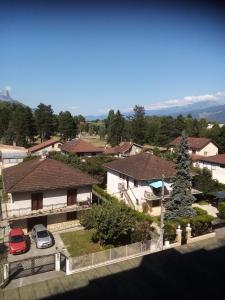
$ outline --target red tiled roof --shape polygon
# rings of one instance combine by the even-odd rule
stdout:
[[[192,154],[191,157],[192,161],[196,161],[201,160],[199,159],[206,157],[202,155]]]
[[[113,155],[120,154],[124,154],[131,149],[134,144],[135,143],[129,142],[121,142],[123,143],[119,143],[121,144],[114,147],[106,148],[104,152],[106,154]]]
[[[213,142],[211,143],[215,144],[212,140],[207,138],[193,137],[188,137],[188,144],[190,149],[194,149],[199,150],[206,146],[208,143]],[[176,139],[172,141],[170,145],[175,146],[176,146],[180,143],[181,137],[177,137]]]
[[[17,150],[22,151],[27,151],[27,149],[23,147],[10,145],[4,144],[0,144],[0,150],[4,150],[4,149],[8,150],[12,150],[19,151]]]
[[[104,151],[104,149],[99,147],[97,147],[92,144],[87,142],[82,139],[75,139],[68,142],[67,142],[61,146],[61,149],[66,152],[79,153],[100,153]]]
[[[174,176],[175,172],[174,164],[171,162],[146,152],[144,152],[139,154],[125,158],[116,160],[105,164],[105,169],[113,170],[120,173],[131,177],[137,180],[143,180],[158,179],[162,178],[162,174],[166,178],[170,178]]]
[[[59,140],[54,139],[50,139],[48,140],[43,142],[39,144],[29,148],[28,151],[29,152],[31,153],[42,149],[44,148],[52,145],[59,142]]]
[[[98,182],[88,175],[75,168],[58,161],[48,158],[42,160],[38,159],[34,159],[22,163],[12,167],[6,168],[2,170],[3,187],[6,192],[23,192],[28,191],[32,192],[37,191],[49,190],[65,188],[70,188],[89,185],[95,184]]]
[[[198,159],[199,161],[203,161],[215,163],[225,165],[225,154],[217,154],[219,155],[209,156],[203,156]]]

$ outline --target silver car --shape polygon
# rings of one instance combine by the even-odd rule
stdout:
[[[47,248],[52,246],[53,245],[53,241],[52,238],[49,233],[45,226],[41,224],[37,224],[39,225],[35,225],[32,230],[32,237],[36,244],[36,247],[39,248]]]

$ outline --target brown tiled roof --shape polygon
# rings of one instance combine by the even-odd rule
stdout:
[[[202,155],[192,154],[191,157],[192,161],[196,161],[201,160],[199,159],[206,157]]]
[[[50,190],[64,188],[69,188],[90,185],[95,184],[98,182],[88,175],[75,168],[58,161],[48,158],[43,160],[37,159],[33,159],[29,161],[24,162],[15,166],[3,169],[2,173],[3,183],[3,187],[6,192],[14,192],[37,191]]]
[[[106,148],[104,152],[106,154],[114,155],[119,154],[124,154],[131,149],[131,147],[135,144],[131,142],[121,142],[123,143],[119,143],[121,144],[114,147]]]
[[[33,152],[38,151],[44,148],[54,144],[60,141],[55,139],[50,139],[48,140],[43,142],[39,144],[29,148],[28,151],[28,152],[32,153]]]
[[[104,149],[99,147],[97,147],[92,144],[87,142],[82,139],[75,139],[68,142],[67,142],[61,146],[61,149],[66,152],[79,153],[100,153],[104,151]]]
[[[0,150],[5,150],[3,149],[8,150],[12,150],[19,151],[17,150],[22,151],[27,151],[27,149],[23,147],[10,145],[4,144],[0,144]]]
[[[188,137],[188,144],[190,149],[194,149],[199,150],[206,146],[207,144],[211,142],[215,144],[212,140],[207,138],[193,137]],[[177,137],[176,139],[172,141],[170,145],[175,146],[176,146],[180,143],[181,139],[181,137]]]
[[[162,178],[162,174],[166,178],[170,178],[174,176],[175,170],[173,163],[171,162],[146,152],[125,158],[119,159],[105,164],[106,169],[109,169],[131,177],[137,180],[141,180],[158,179]]]
[[[204,156],[203,158],[203,156],[198,159],[199,161],[203,161],[215,163],[225,165],[225,154],[217,154],[219,155],[209,156]]]

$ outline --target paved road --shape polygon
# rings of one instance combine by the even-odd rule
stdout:
[[[216,237],[190,245],[180,247],[148,255],[142,258],[138,258],[68,276],[63,276],[35,283],[20,288],[0,290],[0,299],[4,300],[9,299],[21,300],[30,299],[77,299],[105,299],[130,299],[152,299],[156,300],[175,299],[189,300],[196,299],[224,299],[225,259],[225,229],[219,229]]]

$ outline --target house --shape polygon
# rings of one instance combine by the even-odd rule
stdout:
[[[102,154],[104,150],[103,148],[97,147],[92,144],[87,142],[84,140],[80,138],[75,138],[77,139],[74,139],[65,143],[61,146],[61,150],[65,153],[73,153],[78,155],[79,156],[89,156],[87,157],[95,156],[98,154]]]
[[[172,188],[171,187],[172,181],[175,173],[175,169],[173,163],[147,152],[145,152],[126,158],[115,160],[104,165],[107,170],[107,192],[125,201],[130,206],[135,209],[142,210],[143,204],[147,203],[151,209],[160,205],[160,200],[162,184],[162,176],[164,176],[165,197],[169,197]]]
[[[86,209],[90,209],[92,204],[92,185],[96,183],[96,180],[76,169],[59,161],[48,158],[36,158],[22,163],[16,166],[4,169],[2,175],[3,187],[3,191],[8,197],[7,201],[1,204],[1,208],[2,220],[14,226],[18,226],[29,232],[35,224],[44,224],[50,230],[57,230],[75,226],[78,222],[77,217],[77,212]]]
[[[23,147],[21,147],[13,145],[0,144],[0,176],[2,172],[2,169],[16,165],[23,161],[23,160],[27,155],[27,149],[26,149]]]
[[[193,162],[193,166],[201,169],[206,168],[211,171],[212,175],[212,178],[219,181],[221,183],[225,184],[225,154],[217,154],[219,155],[207,156],[209,157],[200,156],[195,158]]]
[[[48,152],[53,151],[61,151],[60,146],[61,148],[62,143],[58,140],[54,139],[50,139],[48,140],[43,142],[28,149],[28,153],[31,155],[35,155],[39,156],[48,154]]]
[[[192,155],[197,155],[208,156],[217,155],[218,153],[218,147],[215,142],[214,143],[211,139],[198,137],[188,137],[189,154]],[[170,147],[170,151],[173,152],[175,151],[176,146],[180,143],[181,139],[181,137],[177,137],[176,139],[171,142]]]
[[[104,151],[104,154],[109,155],[121,157],[123,157],[135,155],[143,151],[143,146],[140,145],[132,142],[123,142],[118,145],[114,147],[106,147]]]

